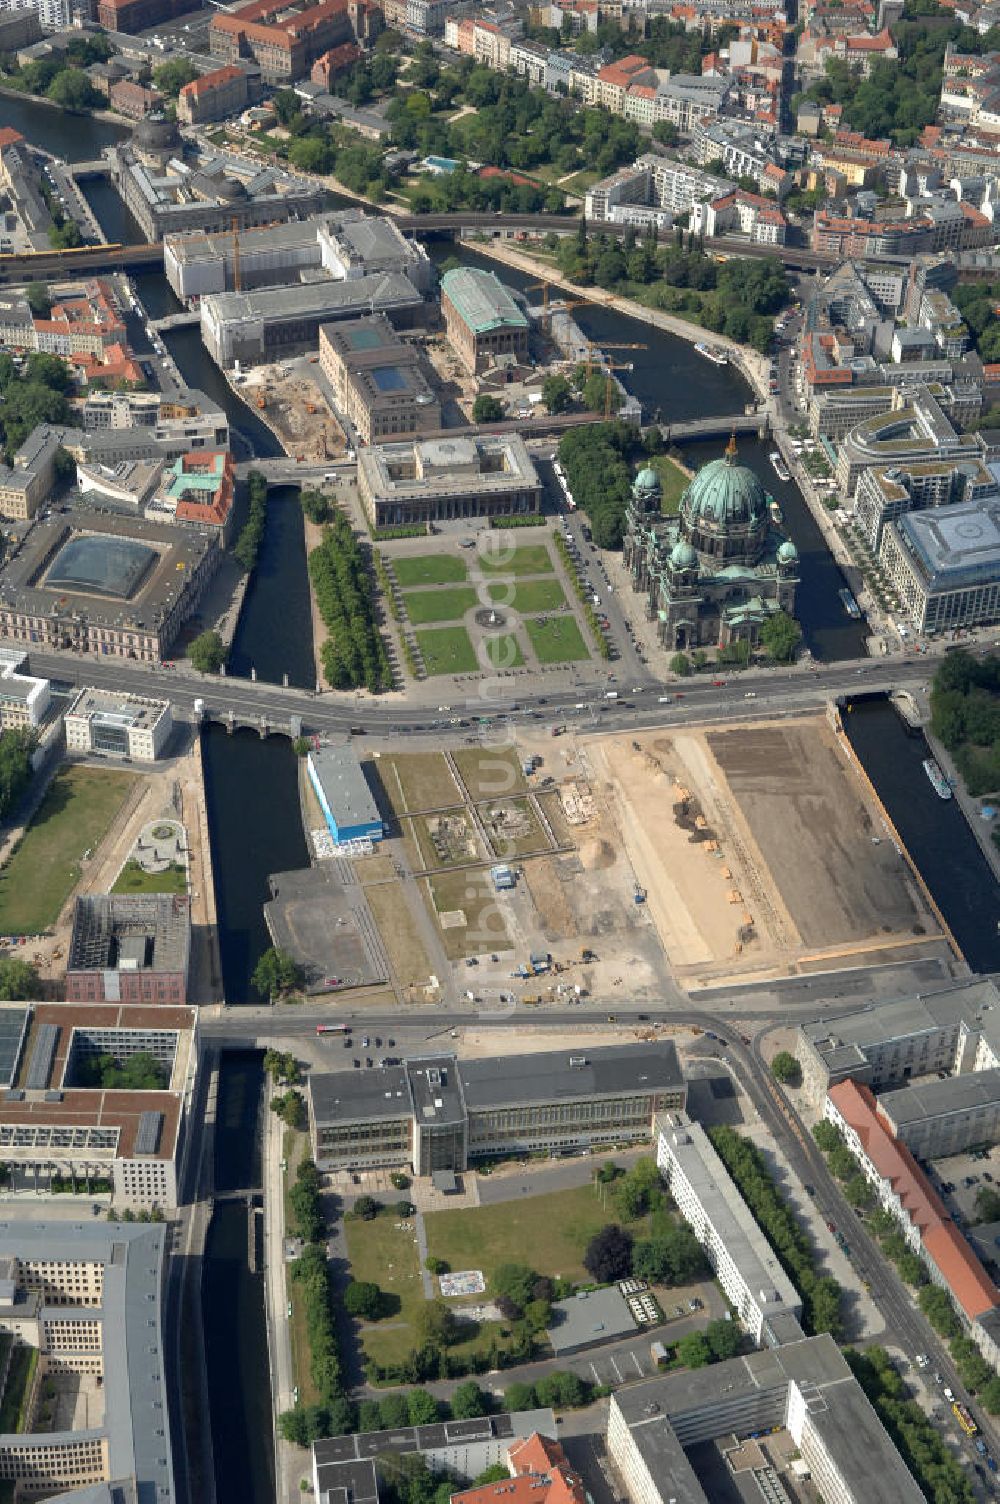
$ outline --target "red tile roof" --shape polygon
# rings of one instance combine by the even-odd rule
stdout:
[[[22,134],[12,127],[2,127],[0,130],[0,149],[10,146],[13,146],[23,142],[24,138]]]
[[[227,65],[218,69],[205,74],[183,86],[180,93],[187,97],[199,97],[241,76],[243,71],[232,65]]]
[[[570,1468],[560,1443],[535,1433],[526,1439],[512,1444],[508,1451],[508,1461],[513,1475],[511,1479],[452,1494],[452,1504],[587,1504],[587,1495],[581,1478]]]

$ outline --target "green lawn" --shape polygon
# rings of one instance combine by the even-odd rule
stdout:
[[[564,192],[575,193],[582,196],[600,179],[601,174],[594,170],[582,170],[559,185]]]
[[[532,619],[527,619],[525,624],[531,643],[540,664],[585,661],[590,655],[574,616],[569,615]]]
[[[459,620],[476,604],[477,596],[473,588],[464,584],[440,589],[413,591],[403,594],[404,605],[411,622],[416,625]]]
[[[678,511],[680,500],[691,478],[669,456],[661,455],[653,458],[651,462],[653,468],[658,472],[662,487],[661,512],[665,515],[675,515]]]
[[[422,654],[427,674],[433,676],[475,671],[478,666],[476,655],[467,631],[461,626],[417,629],[415,635]]]
[[[433,584],[446,584],[464,581],[467,577],[467,567],[463,560],[453,555],[442,554],[393,557],[389,559],[399,585],[403,589],[415,586]]]
[[[491,745],[486,747],[460,748],[454,751],[454,762],[473,800],[502,798],[524,791],[527,786],[519,757],[513,748]]]
[[[182,864],[171,863],[164,871],[157,873],[146,873],[134,859],[130,858],[125,864],[111,891],[118,893],[166,893],[183,894],[187,892],[186,869]]]
[[[481,1269],[489,1279],[499,1265],[510,1262],[526,1263],[539,1274],[550,1276],[562,1275],[580,1283],[590,1278],[582,1264],[582,1257],[592,1236],[615,1217],[604,1209],[592,1185],[485,1206],[428,1213],[425,1217],[429,1254],[444,1259],[452,1270]],[[630,1227],[636,1236],[641,1236],[642,1223]]]
[[[560,609],[566,605],[565,595],[558,579],[529,579],[518,583],[498,582],[490,584],[488,589],[491,600],[504,607],[508,607],[524,615]]]
[[[525,663],[524,655],[517,637],[511,633],[486,638],[486,653],[491,666],[498,671],[521,666]]]
[[[42,932],[54,923],[61,909],[80,876],[82,855],[98,846],[136,781],[134,774],[82,766],[60,768],[14,855],[0,873],[0,934],[26,934]]]
[[[489,551],[480,553],[477,558],[481,568],[487,573],[521,576],[552,573],[554,568],[548,547],[544,544],[520,545],[509,551],[506,547],[498,550],[495,544]]]

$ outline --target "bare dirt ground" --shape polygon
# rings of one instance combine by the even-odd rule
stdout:
[[[739,973],[778,975],[814,968],[818,952],[829,966],[857,964],[859,952],[909,947],[938,934],[905,864],[889,840],[883,839],[878,815],[844,759],[824,718],[816,717],[790,724],[760,724],[727,732],[696,730],[605,738],[586,745],[596,782],[614,810],[618,832],[641,884],[676,978],[693,985]]]
[[[320,459],[341,457],[346,451],[346,439],[339,424],[331,412],[318,386],[310,379],[287,372],[277,365],[262,365],[251,370],[238,390],[274,432],[288,454]],[[265,405],[258,409],[258,399],[262,397]]]

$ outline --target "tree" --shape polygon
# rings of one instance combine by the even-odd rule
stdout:
[[[290,1052],[286,1053],[269,1048],[265,1053],[263,1065],[266,1074],[276,1081],[285,1084],[295,1084],[299,1079],[299,1066],[295,1055]]]
[[[102,101],[102,97],[93,86],[85,72],[78,68],[71,67],[63,70],[54,78],[46,91],[46,97],[64,109],[80,111],[97,107]]]
[[[537,1402],[540,1406],[556,1408],[575,1408],[586,1402],[587,1393],[583,1381],[573,1371],[555,1371],[536,1380],[535,1391]]]
[[[226,661],[227,651],[219,634],[214,631],[206,631],[194,639],[188,647],[187,656],[198,671],[204,673],[216,673]]]
[[[279,948],[269,947],[261,956],[252,974],[251,984],[256,992],[270,1001],[300,988],[305,981],[303,968],[286,952]]]
[[[687,1224],[669,1226],[651,1239],[636,1243],[633,1251],[632,1272],[638,1278],[672,1285],[688,1283],[706,1272],[707,1265],[704,1252],[693,1231]]]
[[[351,1316],[373,1321],[377,1320],[382,1313],[383,1307],[383,1297],[379,1286],[373,1282],[356,1280],[349,1283],[344,1291],[343,1299],[344,1307]]]
[[[176,99],[181,88],[198,77],[198,71],[187,58],[176,58],[157,67],[153,72],[153,81],[157,89],[166,97]],[[297,109],[299,104],[297,97],[293,95]]]
[[[937,1332],[949,1340],[961,1335],[961,1326],[956,1316],[949,1297],[944,1290],[935,1285],[928,1284],[919,1291],[918,1303],[923,1313]]]
[[[499,421],[504,418],[506,411],[504,404],[497,398],[487,393],[481,393],[475,399],[472,410],[472,418],[475,423],[490,423]]]
[[[547,376],[543,382],[541,390],[542,400],[550,414],[559,414],[565,412],[570,406],[572,402],[572,388],[566,377],[558,373]]]
[[[1000,1414],[1000,1376],[993,1376],[983,1388],[979,1396],[980,1401],[990,1415]]]
[[[865,1177],[859,1171],[850,1176],[844,1187],[844,1195],[850,1205],[856,1209],[865,1207],[872,1202],[872,1191]]]
[[[533,1287],[537,1276],[527,1265],[509,1263],[497,1266],[491,1281],[491,1287],[495,1296],[509,1300],[517,1313],[521,1312],[533,1297]]]
[[[841,1144],[828,1154],[828,1163],[831,1171],[839,1180],[846,1182],[851,1179],[855,1172],[856,1163],[852,1154],[845,1144]]]
[[[975,1201],[977,1220],[981,1222],[991,1222],[1000,1220],[1000,1192],[989,1186],[984,1186],[977,1190]]]
[[[687,677],[691,675],[693,671],[692,663],[689,657],[684,652],[678,652],[671,657],[669,667],[671,672],[682,677]]]
[[[453,1339],[455,1326],[454,1318],[442,1300],[424,1301],[419,1308],[413,1323],[418,1347],[435,1349],[439,1351],[447,1347]]]
[[[412,1426],[434,1423],[439,1419],[439,1408],[438,1403],[432,1394],[425,1390],[417,1388],[409,1391],[407,1395],[408,1424]]]
[[[761,642],[771,657],[777,661],[790,661],[794,656],[802,635],[801,628],[798,623],[784,611],[779,611],[768,618],[761,627],[760,636]]]
[[[583,1257],[583,1265],[597,1282],[606,1283],[626,1277],[630,1274],[633,1243],[632,1235],[616,1224],[610,1224],[598,1232],[590,1241]]]
[[[357,1198],[352,1206],[355,1216],[361,1220],[368,1221],[375,1220],[381,1211],[381,1205],[371,1195],[362,1195]]]
[[[685,1367],[694,1369],[706,1366],[711,1360],[711,1353],[707,1339],[702,1333],[692,1332],[681,1338],[677,1344],[676,1352],[679,1362]]]
[[[473,1419],[487,1414],[487,1397],[474,1380],[468,1380],[457,1387],[451,1399],[452,1416],[456,1419]]]
[[[508,1386],[504,1393],[504,1409],[510,1413],[533,1409],[536,1405],[536,1397],[534,1385],[524,1382],[514,1382]]]
[[[705,1338],[714,1361],[722,1361],[735,1357],[738,1353],[741,1342],[741,1334],[737,1322],[723,1318],[710,1322],[705,1332]]]
[[[270,1102],[270,1109],[290,1128],[300,1131],[304,1130],[309,1122],[304,1098],[301,1093],[293,1089],[273,1096]]]
[[[321,1406],[310,1406],[296,1405],[293,1409],[280,1413],[278,1420],[278,1428],[283,1439],[295,1445],[305,1448],[313,1442],[331,1434],[329,1423],[329,1413]]]
[[[34,281],[28,284],[25,294],[33,315],[41,320],[47,318],[51,310],[51,301],[46,283]]]
[[[801,1069],[795,1056],[787,1050],[782,1050],[775,1055],[771,1067],[772,1073],[776,1080],[783,1083],[797,1084],[801,1077]]]
[[[448,1272],[449,1267],[446,1261],[434,1255],[429,1255],[425,1260],[425,1269],[433,1275],[438,1276]]]
[[[17,957],[0,958],[0,1001],[25,1001],[38,999],[43,996],[43,987],[36,968],[29,963]],[[2,741],[7,739],[6,733]]]
[[[486,1468],[474,1478],[472,1487],[479,1488],[509,1480],[510,1474],[506,1464],[499,1462]]]
[[[910,1286],[917,1288],[927,1283],[928,1277],[924,1266],[918,1255],[908,1248],[896,1261],[896,1267],[901,1279]]]
[[[652,128],[652,137],[658,143],[667,146],[676,145],[679,138],[677,127],[669,121],[657,121]]]
[[[812,1131],[815,1141],[822,1151],[828,1153],[842,1144],[843,1140],[839,1131],[829,1120],[824,1119],[816,1123]]]

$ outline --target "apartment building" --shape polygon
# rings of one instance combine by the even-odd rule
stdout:
[[[471,517],[520,515],[539,512],[543,487],[523,440],[516,434],[481,435],[471,438],[459,436],[372,445],[362,449],[358,459],[358,486],[360,499],[374,527]]]
[[[415,347],[404,343],[383,316],[321,326],[319,333],[320,366],[331,385],[339,407],[366,445],[391,439],[435,432],[442,427],[441,407],[433,389],[424,359]]]
[[[684,1107],[687,1089],[671,1042],[606,1047],[577,1054],[549,1053],[461,1062],[449,1055],[418,1057],[374,1070],[312,1073],[309,1080],[310,1129],[315,1161],[322,1170],[410,1165],[418,1176],[464,1172],[474,1160],[521,1152],[558,1154],[626,1142],[647,1142],[653,1137],[655,1114]]]
[[[974,1146],[992,1144],[1000,1140],[1000,1070],[996,1068],[911,1084],[880,1096],[877,1110],[898,1142],[904,1143],[919,1160],[931,1160],[961,1153]]]
[[[155,1499],[158,1504],[173,1504],[175,1497],[168,1397],[163,1358],[162,1292],[166,1229],[161,1225],[116,1222],[28,1221],[13,1219],[0,1226],[0,1326],[17,1345],[33,1348],[37,1354],[36,1382],[27,1393],[23,1429],[0,1442],[0,1478],[12,1498],[52,1497],[109,1500]],[[79,1422],[54,1431],[40,1413],[45,1379],[72,1374],[97,1385],[101,1403]]]
[[[246,70],[230,64],[205,74],[183,86],[179,92],[177,102],[177,117],[189,126],[225,119],[245,108],[249,98],[249,80]]]
[[[40,425],[29,434],[14,455],[11,466],[0,465],[0,517],[12,520],[27,520],[34,516],[36,511],[48,498],[55,483],[57,459],[62,444],[63,430]]]
[[[787,222],[783,213],[772,200],[737,188],[692,206],[690,224],[693,231],[710,237],[735,234],[745,236],[751,244],[784,245],[787,232]]]
[[[865,419],[844,436],[839,449],[836,472],[837,483],[845,495],[853,497],[863,470],[869,466],[899,468],[915,465],[947,463],[976,465],[982,459],[982,446],[977,435],[958,433],[955,425],[963,420],[961,414],[956,414],[955,396],[961,405],[965,398],[960,390],[944,388],[935,383],[893,389],[888,410]]]
[[[171,702],[122,692],[112,692],[92,688],[80,690],[64,719],[67,752],[93,754],[151,763],[161,756],[174,729]]]
[[[191,940],[190,898],[172,894],[92,894],[76,899],[66,975],[66,999],[82,1003],[116,1002],[178,1005],[186,1002]]]
[[[585,197],[585,213],[589,221],[630,222],[625,217],[637,208],[665,211],[667,224],[671,222],[674,215],[690,211],[699,204],[736,191],[736,184],[670,158],[646,154],[629,167],[624,168],[593,186]]]
[[[829,1504],[868,1504],[876,1478],[879,1504],[918,1504],[923,1496],[832,1338],[825,1334],[692,1371],[664,1375],[626,1385],[611,1394],[606,1448],[631,1504],[707,1504],[708,1497],[686,1454],[688,1448],[718,1438],[786,1430],[807,1468],[817,1495]],[[765,1491],[762,1471],[755,1474],[765,1498],[779,1498],[780,1480]]]
[[[801,1339],[802,1301],[746,1205],[701,1125],[680,1111],[660,1114],[655,1123],[656,1162],[676,1205],[702,1245],[725,1294],[737,1312],[741,1324],[759,1346],[776,1346]]]

